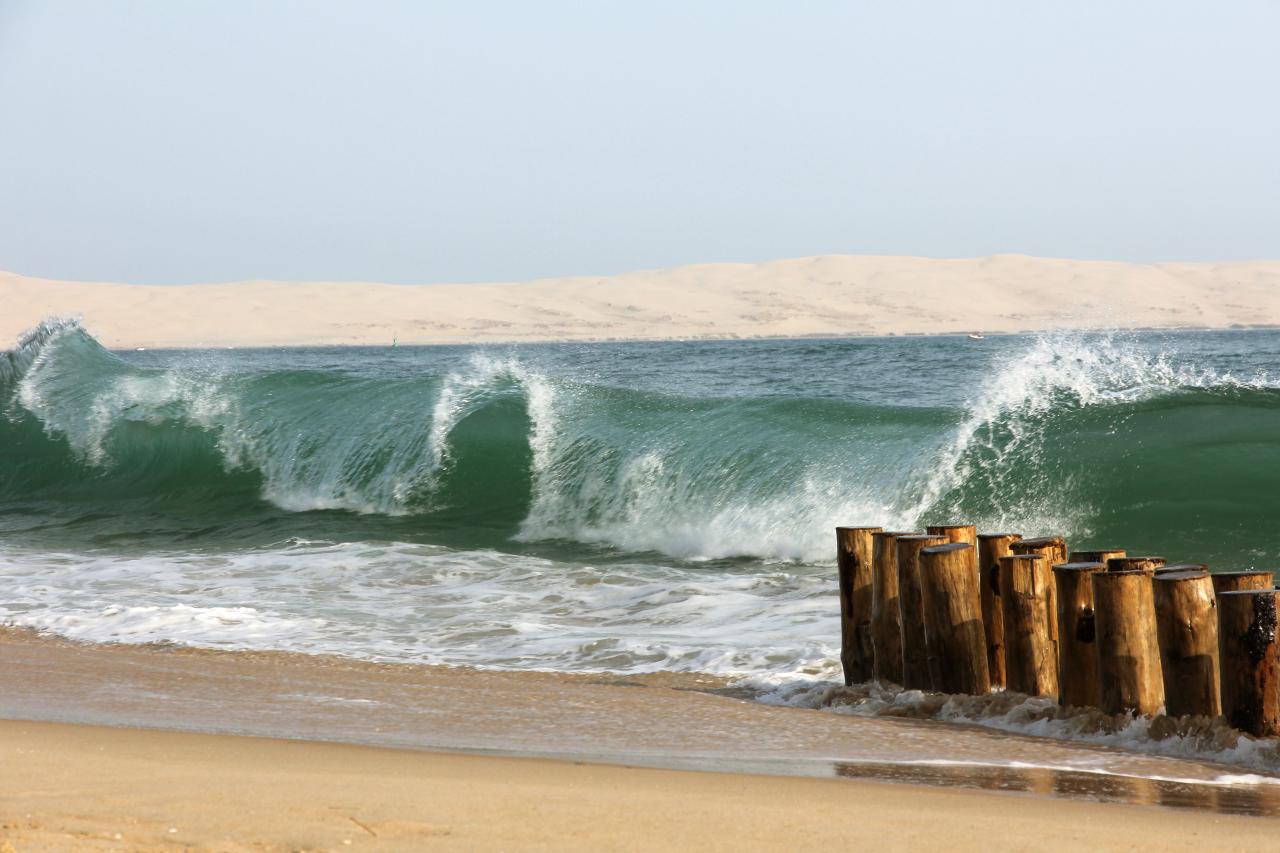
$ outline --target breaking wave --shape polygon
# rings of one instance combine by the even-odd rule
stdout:
[[[519,359],[474,353],[462,366],[440,375],[367,376],[336,370],[227,369],[226,364],[141,367],[109,351],[73,321],[49,321],[0,357],[0,501],[46,499],[90,511],[94,502],[138,501],[217,521],[229,508],[264,503],[279,512],[340,511],[352,529],[400,518],[398,533],[446,528],[482,531],[491,543],[561,541],[689,559],[754,558],[818,563],[830,560],[830,529],[838,523],[881,523],[908,529],[933,520],[972,519],[983,525],[1171,550],[1174,556],[1245,563],[1276,552],[1280,534],[1266,532],[1280,505],[1280,393],[1265,374],[1244,377],[1183,365],[1115,339],[1062,336],[1035,340],[994,365],[963,406],[889,405],[797,396],[695,397],[589,384],[546,374]]]

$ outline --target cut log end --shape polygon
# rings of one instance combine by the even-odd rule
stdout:
[[[1124,557],[1112,558],[1107,561],[1107,571],[1114,572],[1141,571],[1149,575],[1153,575],[1156,570],[1165,566],[1168,562],[1164,557],[1156,556],[1136,556],[1132,557]]]
[[[971,545],[976,545],[977,541],[976,525],[970,524],[947,524],[943,525],[931,525],[926,527],[927,534],[944,536],[952,543],[967,543]]]
[[[1233,572],[1215,572],[1211,574],[1213,585],[1216,593],[1221,594],[1227,592],[1250,590],[1265,590],[1273,588],[1274,583],[1273,572],[1266,570],[1250,570]]]
[[[1108,560],[1115,558],[1123,558],[1127,556],[1127,552],[1123,549],[1104,548],[1091,550],[1074,550],[1070,552],[1069,561],[1073,563],[1101,563],[1105,566]]]

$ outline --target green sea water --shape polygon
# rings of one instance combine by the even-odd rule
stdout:
[[[498,346],[111,352],[75,323],[50,321],[0,359],[0,620],[93,640],[190,642],[224,647],[335,651],[381,659],[560,669],[693,669],[734,674],[832,676],[838,659],[832,529],[839,524],[917,528],[932,522],[977,522],[982,529],[1065,535],[1073,547],[1117,547],[1230,569],[1273,566],[1280,546],[1280,334],[1268,331],[1062,334],[969,340],[963,337]]]

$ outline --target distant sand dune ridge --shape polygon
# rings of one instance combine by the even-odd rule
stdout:
[[[9,341],[48,316],[77,316],[108,347],[159,347],[425,344],[629,339],[634,340],[959,333],[1101,328],[1223,328],[1280,325],[1280,261],[1142,264],[1005,255],[968,259],[829,255],[752,264],[702,264],[612,276],[547,279],[521,283],[396,285],[369,283],[247,281],[234,283],[162,286],[56,281],[0,272],[0,340]]]

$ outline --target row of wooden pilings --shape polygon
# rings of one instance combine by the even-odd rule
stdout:
[[[1270,571],[1210,573],[1204,564],[1167,565],[1162,557],[1130,556],[1123,550],[1071,551],[1062,537],[1024,539],[1018,534],[977,534],[975,525],[941,525],[920,533],[885,531],[878,527],[838,527],[837,539],[842,625],[842,660],[846,685],[874,680],[914,689],[980,695],[997,688],[1057,699],[1063,706],[1096,707],[1107,713],[1150,715],[1225,717],[1232,726],[1257,736],[1280,736],[1280,650],[1277,646],[1277,594]]]

